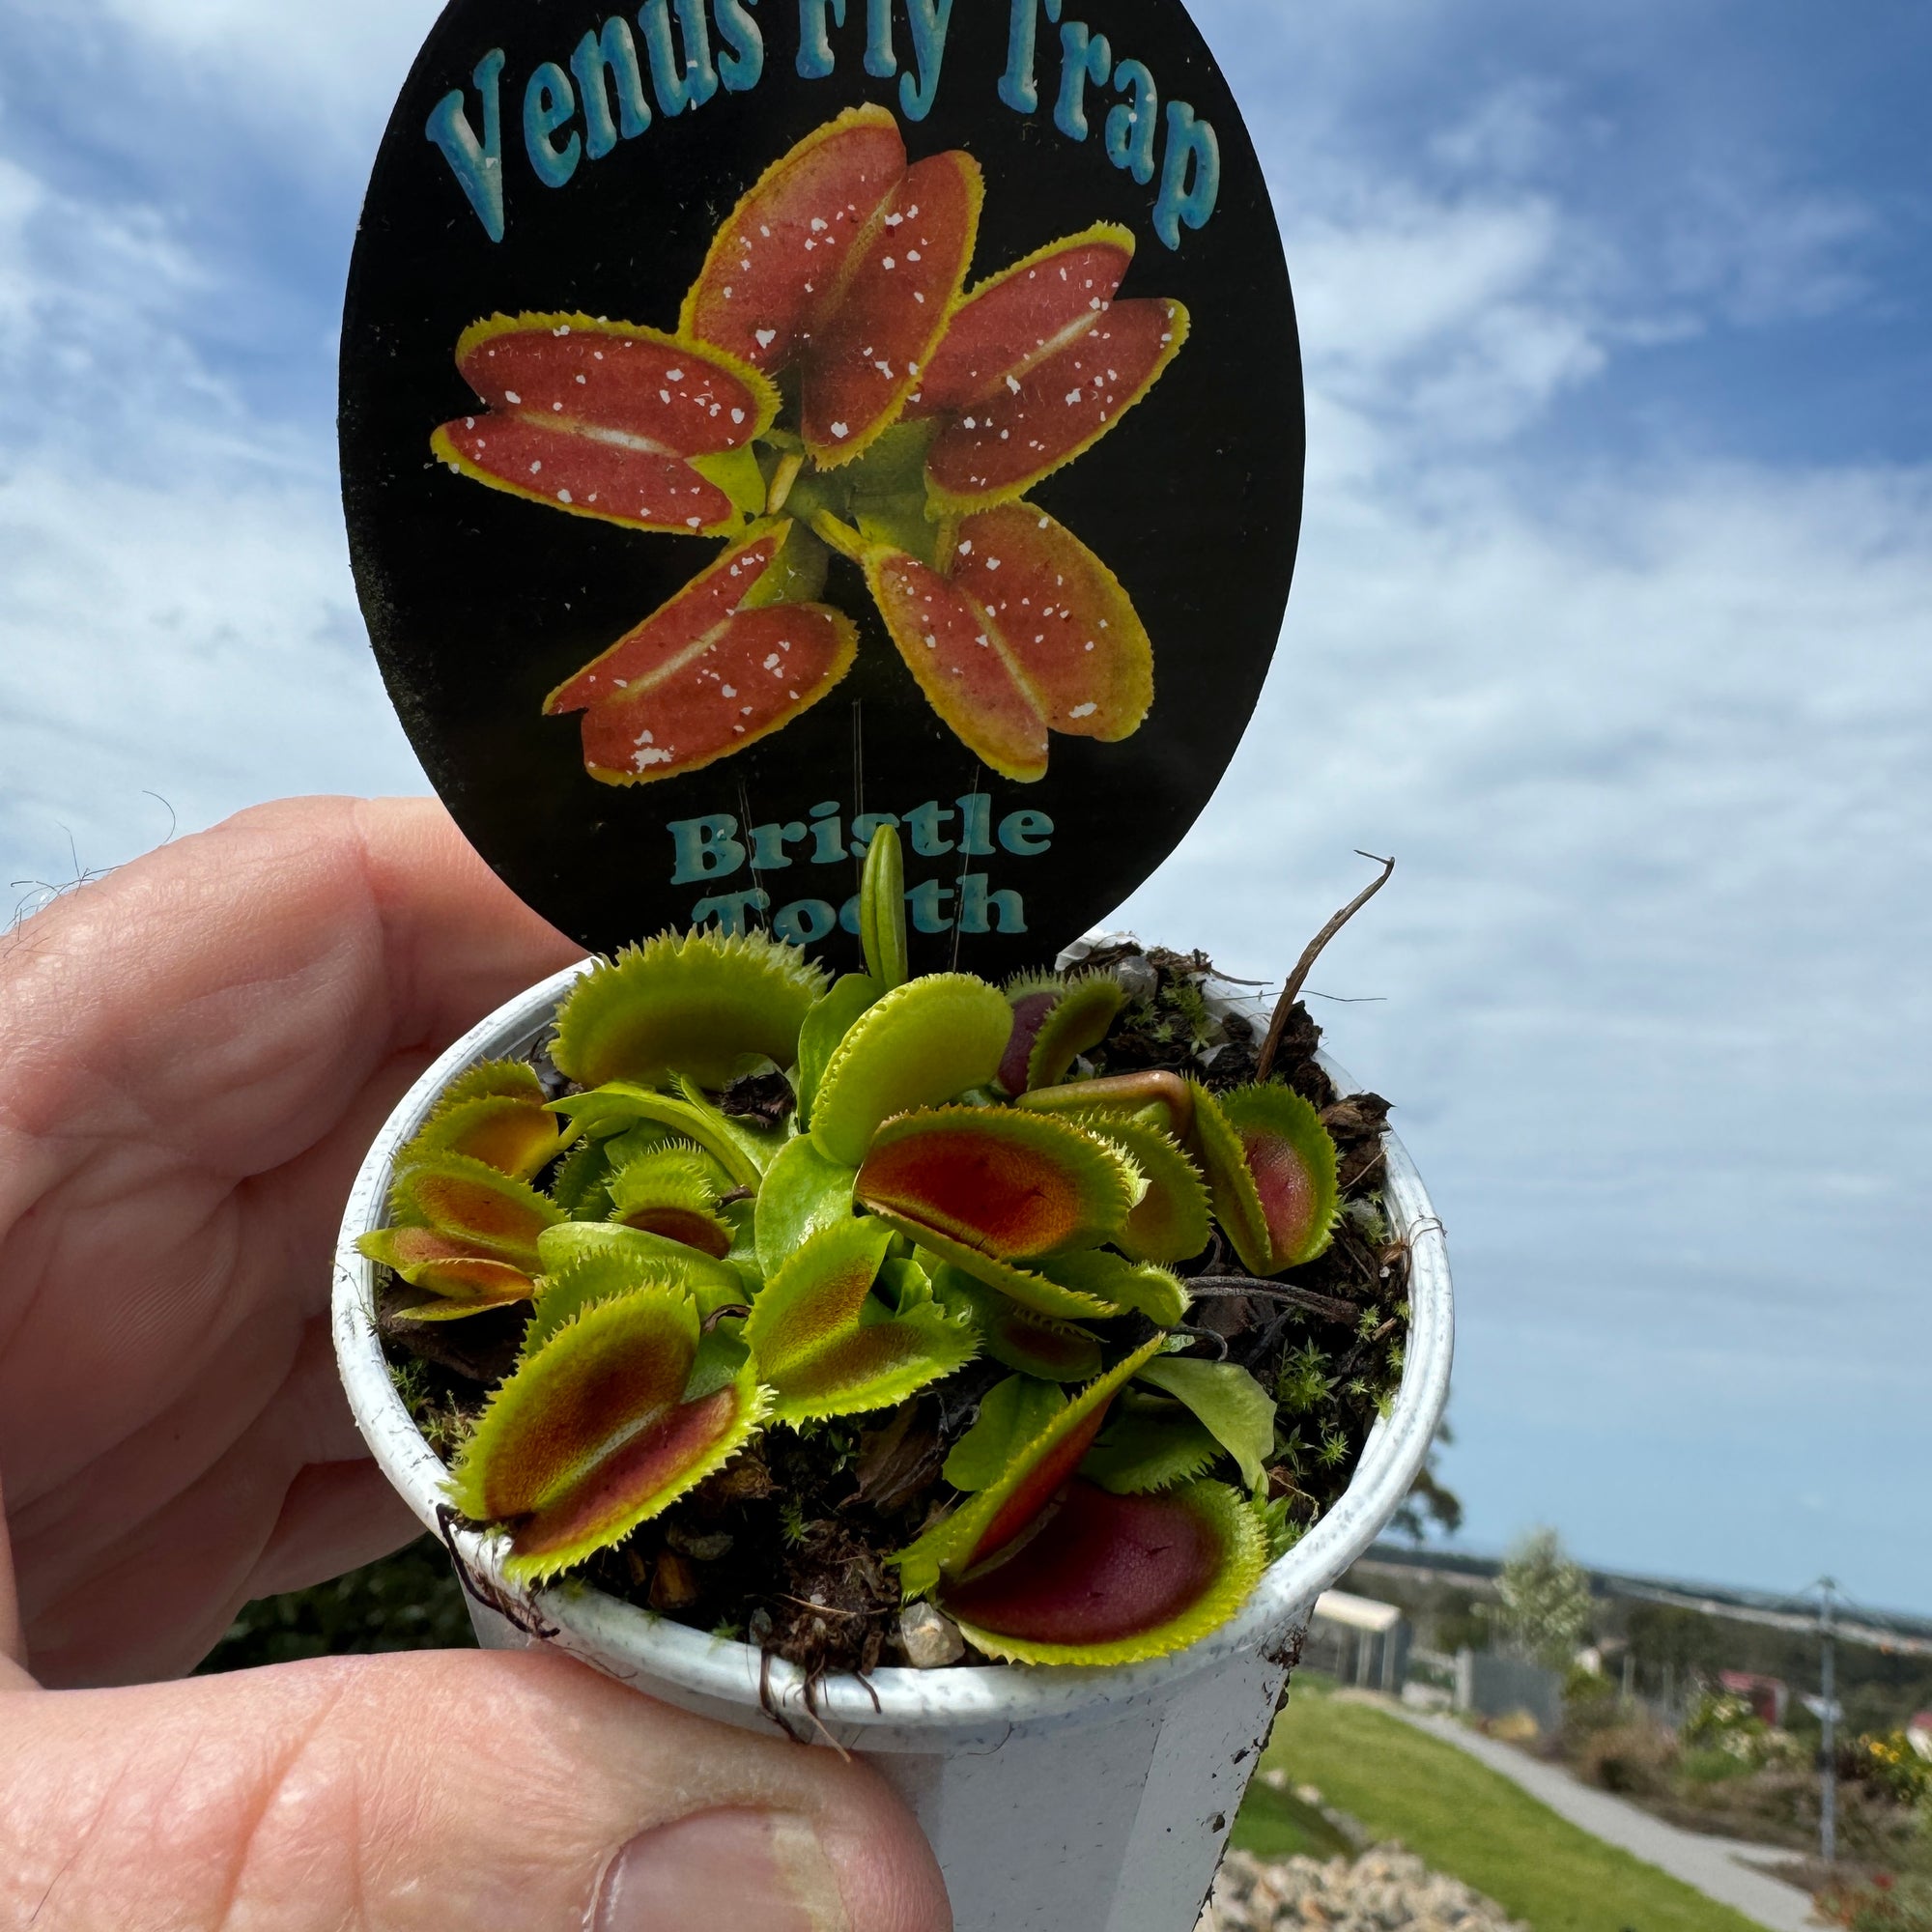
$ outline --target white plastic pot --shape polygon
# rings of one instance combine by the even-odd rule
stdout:
[[[931,1841],[949,1886],[958,1932],[1191,1932],[1273,1716],[1312,1602],[1375,1540],[1421,1468],[1446,1398],[1452,1355],[1452,1293],[1442,1234],[1415,1170],[1394,1136],[1386,1142],[1390,1220],[1410,1240],[1412,1321],[1401,1389],[1390,1415],[1372,1431],[1350,1488],[1315,1528],[1270,1570],[1236,1618],[1185,1652],[1122,1667],[881,1668],[867,1684],[842,1676],[820,1687],[815,1722],[806,1715],[800,1672],[774,1662],[765,1688],[797,1733],[861,1753],[904,1796]],[[376,1324],[374,1266],[355,1248],[357,1236],[384,1225],[395,1155],[418,1130],[447,1083],[475,1061],[519,1055],[543,1036],[581,966],[531,988],[453,1045],[411,1091],[375,1142],[348,1203],[337,1258],[332,1323],[342,1375],[359,1429],[373,1455],[426,1526],[437,1527],[444,1467],[414,1428],[391,1382]],[[545,1641],[655,1698],[746,1729],[768,1730],[759,1653],[579,1586],[523,1595],[501,1582],[492,1537],[457,1530],[452,1542],[474,1577],[545,1633],[539,1639],[470,1599],[479,1640],[494,1649]]]

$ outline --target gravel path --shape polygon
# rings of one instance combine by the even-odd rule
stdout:
[[[1238,1851],[1228,1854],[1196,1932],[1528,1932],[1493,1903],[1459,1882],[1431,1871],[1420,1859],[1394,1845],[1374,1848],[1352,1861],[1339,1859],[1324,1863],[1303,1857],[1265,1862]]]

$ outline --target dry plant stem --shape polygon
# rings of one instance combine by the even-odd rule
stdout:
[[[1332,1321],[1352,1326],[1359,1320],[1360,1310],[1355,1304],[1290,1284],[1236,1275],[1190,1277],[1184,1284],[1191,1294],[1213,1298],[1262,1297],[1277,1300]]]
[[[454,1541],[454,1525],[462,1520],[457,1512],[446,1504],[437,1510],[439,1533],[465,1592],[476,1602],[503,1619],[520,1634],[539,1644],[550,1642],[560,1634],[559,1628],[549,1626],[534,1613],[474,1575]]]
[[[1257,1080],[1268,1079],[1286,1028],[1310,972],[1323,950],[1364,905],[1379,892],[1392,874],[1396,862],[1393,857],[1384,860],[1357,848],[1358,854],[1384,867],[1379,877],[1329,920],[1304,951],[1279,997],[1257,1065]]]

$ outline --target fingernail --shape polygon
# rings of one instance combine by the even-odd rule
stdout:
[[[797,1816],[737,1809],[698,1813],[637,1836],[617,1856],[605,1876],[592,1920],[593,1932],[848,1932],[848,1922],[833,1869],[812,1830]]]

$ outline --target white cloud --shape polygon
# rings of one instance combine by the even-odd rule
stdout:
[[[1563,92],[1550,79],[1518,75],[1479,97],[1458,120],[1435,135],[1428,144],[1431,156],[1447,167],[1491,178],[1514,179],[1531,176],[1548,165],[1567,131],[1574,139],[1574,116],[1568,128],[1562,125]]]
[[[441,10],[437,0],[330,0],[327,6],[280,6],[268,13],[251,0],[110,0],[92,17],[78,18],[65,0],[19,0],[18,14],[69,48],[71,65],[163,79],[163,91],[222,114],[224,135],[239,122],[283,143],[298,128],[300,139],[336,160],[343,149],[372,148],[416,52]]]
[[[1734,175],[1704,173],[1686,183],[1682,205],[1663,238],[1661,269],[1680,294],[1712,301],[1725,320],[1751,327],[1824,317],[1856,304],[1871,293],[1870,277],[1858,264],[1862,245],[1874,240],[1880,226],[1873,212],[1856,199],[1790,185],[1764,169],[1750,168]]]
[[[157,793],[190,830],[262,798],[304,791],[422,789],[422,782],[385,702],[360,629],[328,494],[304,487],[233,489],[204,475],[172,492],[37,464],[0,484],[0,626],[10,642],[0,661],[0,841],[17,876],[59,883],[69,866],[67,834],[83,867],[117,863],[165,834],[168,817],[142,794]]]
[[[189,830],[261,798],[298,790],[423,787],[370,659],[349,579],[327,420],[292,426],[263,421],[189,332],[197,311],[230,298],[218,271],[185,243],[177,220],[151,203],[58,190],[16,159],[0,158],[0,889],[122,862],[167,832],[168,813],[145,793],[157,793]]]

